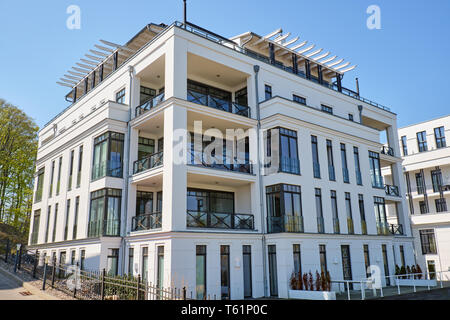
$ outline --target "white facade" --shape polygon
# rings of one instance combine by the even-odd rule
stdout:
[[[435,269],[437,271],[450,271],[450,212],[448,208],[450,197],[450,150],[445,139],[450,129],[450,116],[445,116],[440,118],[412,125],[399,129],[398,134],[399,142],[402,147],[404,174],[407,181],[407,196],[411,217],[411,222],[415,245],[416,260],[421,266],[423,270]]]
[[[244,45],[246,34],[233,38],[234,44],[209,40],[177,25],[160,28],[150,38],[144,30],[131,41],[142,38],[142,44],[125,61],[40,131],[37,167],[36,190],[43,198],[34,200],[29,246],[49,256],[54,252],[58,260],[64,251],[67,263],[80,261],[84,252],[84,269],[110,269],[117,262],[117,272],[145,276],[148,281],[163,286],[187,287],[188,292],[219,297],[229,295],[231,299],[271,296],[287,297],[290,276],[294,270],[293,244],[300,245],[301,270],[305,272],[321,270],[320,246],[325,245],[326,266],[333,280],[344,279],[342,246],[349,246],[352,280],[366,278],[364,245],[368,245],[370,262],[379,266],[383,274],[393,275],[395,265],[415,263],[410,225],[408,219],[395,114],[356,97],[352,97],[241,52],[244,46],[268,55],[255,44],[256,36]],[[179,132],[194,132],[194,121],[202,121],[203,132],[213,136],[228,129],[248,130],[247,163],[232,170],[178,162],[180,153],[185,160],[190,148]],[[297,137],[290,140],[289,152],[297,149],[286,162],[286,149],[282,142],[275,158],[281,161],[277,170],[258,170],[267,148],[265,133],[273,128],[284,128]],[[270,186],[300,190],[301,209],[293,209],[295,218],[288,217],[288,204],[268,209]],[[156,94],[165,93],[152,107],[142,111],[142,87],[154,89]],[[389,193],[371,165],[369,151],[377,158],[376,162],[391,174]],[[231,102],[223,103],[217,97],[228,92],[232,101],[237,103],[244,87],[249,110]],[[390,216],[389,226],[383,216],[383,207],[396,207],[395,220]],[[199,276],[203,274],[199,264],[205,259],[206,290],[202,291]],[[382,154],[381,131],[386,131],[390,148]],[[318,219],[316,189],[320,189],[323,219]],[[327,140],[332,141],[333,169],[328,165]],[[123,134],[110,137],[104,146],[97,138],[108,132]],[[317,164],[313,165],[312,136],[317,138]],[[277,49],[275,58],[286,65],[290,60]],[[72,187],[68,186],[72,151],[74,151]],[[62,160],[59,196],[56,192],[60,156]],[[221,277],[221,267],[227,267],[229,278],[228,284]],[[77,196],[79,200],[76,233],[74,238],[75,212]],[[292,100],[294,95],[306,98],[306,106]],[[331,191],[336,193],[337,214],[332,207]],[[347,166],[342,163],[341,145],[345,145]],[[53,233],[56,203],[59,207],[54,240]],[[145,146],[152,150],[143,158],[138,156]],[[375,197],[381,202],[378,216],[374,208]],[[287,201],[287,194],[277,191],[275,197]],[[51,197],[50,184],[53,160],[55,164]],[[116,100],[124,88],[126,96],[118,104]],[[332,108],[332,114],[322,111],[321,104]],[[137,210],[139,196],[146,205]],[[331,81],[330,74],[323,72],[324,81]],[[292,207],[297,205],[297,196],[292,194]],[[359,171],[355,159],[355,146],[358,154]],[[96,215],[101,213],[100,224],[96,224]],[[82,145],[82,166],[78,165]],[[210,97],[199,95],[203,89]],[[331,171],[335,171],[335,179],[330,179]],[[231,112],[220,110],[225,105]],[[340,225],[338,233],[333,221]],[[78,171],[81,183],[77,187]]]

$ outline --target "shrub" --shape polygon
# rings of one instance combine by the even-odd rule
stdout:
[[[313,276],[311,272],[311,270],[308,275],[308,286],[310,291],[314,291],[314,281]]]
[[[422,277],[422,271],[419,265],[417,263],[416,267],[416,271],[418,274],[418,279],[421,279]]]
[[[317,270],[316,273],[316,281],[315,283],[316,291],[321,291],[322,287],[322,283],[320,274],[319,274]]]
[[[303,278],[303,283],[304,289],[302,290],[308,290],[308,275],[305,273],[302,278]]]

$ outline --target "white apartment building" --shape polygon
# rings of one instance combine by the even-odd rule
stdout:
[[[416,259],[421,268],[430,272],[439,271],[450,271],[450,214],[447,204],[450,199],[450,148],[446,143],[446,134],[448,137],[450,126],[450,116],[445,116],[440,118],[412,125],[399,129],[398,134],[402,151],[404,172],[406,183],[407,199],[411,216],[411,223],[415,246]]]
[[[112,273],[137,275],[161,287],[185,287],[199,300],[207,295],[235,299],[270,296],[287,297],[290,276],[295,271],[310,272],[329,270],[332,280],[366,278],[368,265],[378,265],[383,275],[393,275],[396,264],[414,264],[415,260],[406,199],[395,113],[342,86],[343,74],[355,68],[302,42],[298,44],[280,29],[264,37],[250,32],[228,39],[190,23],[174,23],[170,26],[149,24],[123,46],[103,40],[59,83],[72,88],[66,99],[72,104],[40,130],[35,193],[29,248],[67,264],[79,263],[83,269],[105,269]],[[239,130],[243,133],[223,142],[224,154],[208,151],[210,141],[217,141],[229,129]],[[187,139],[186,132],[197,132],[201,147]],[[389,171],[392,178],[386,187],[383,181],[381,169]],[[395,218],[387,220],[387,206],[396,207]],[[381,132],[387,132],[388,147],[379,142]]]

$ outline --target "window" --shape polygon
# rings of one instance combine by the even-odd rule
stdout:
[[[403,152],[403,156],[407,156],[408,154],[407,144],[407,140],[406,136],[402,136],[401,139],[402,148]]]
[[[333,114],[333,108],[322,104],[321,106],[321,110],[324,112],[331,114]]]
[[[162,192],[157,192],[157,197],[156,208],[156,212],[162,212],[162,208],[163,194]]]
[[[70,210],[70,206],[71,202],[70,199],[68,199],[66,205],[66,212],[64,226],[64,241],[66,241],[68,237],[68,228],[69,220]]]
[[[227,245],[223,245],[221,246],[220,247],[220,253],[221,275],[221,298],[224,299],[230,299],[230,247]]]
[[[301,255],[300,244],[293,244],[293,254],[294,268],[294,272],[297,276],[299,273],[300,275],[302,274],[301,261]]]
[[[312,151],[313,165],[313,170],[314,178],[316,178],[320,179],[320,167],[318,151],[318,144],[317,137],[315,136],[311,136]]]
[[[350,234],[354,234],[354,226],[352,216],[351,200],[351,196],[349,192],[345,192],[345,201],[346,205],[347,221],[348,233]]]
[[[158,152],[162,152],[164,149],[164,138],[159,138],[158,141]]]
[[[322,198],[321,189],[319,188],[315,188],[315,198],[316,212],[318,228],[318,233],[323,233],[325,232],[324,227],[323,210],[322,203]]]
[[[300,174],[300,170],[299,163],[298,152],[297,133],[298,132],[282,128],[279,128],[280,142],[280,171],[283,172],[296,174]]]
[[[383,244],[382,247],[382,251],[384,267],[384,271],[386,279],[386,285],[390,287],[389,266],[387,251],[387,246]]]
[[[243,245],[243,266],[244,288],[244,298],[252,297],[252,273],[251,246],[249,245]]]
[[[141,269],[142,278],[143,282],[147,282],[148,278],[148,247],[143,247],[142,250],[142,271]]]
[[[433,188],[433,192],[439,192],[441,191],[442,183],[442,174],[440,169],[436,169],[438,170],[432,170],[431,172],[431,176]]]
[[[278,296],[278,290],[277,269],[277,265],[276,246],[274,245],[269,245],[268,248],[269,271],[269,278],[270,296],[274,297]]]
[[[66,263],[66,251],[62,251],[60,252],[59,263],[61,265],[65,265]],[[59,270],[60,274],[60,278],[61,276],[62,275],[64,271],[63,270]]]
[[[202,300],[206,298],[206,269],[207,265],[206,264],[206,246],[204,245],[197,245],[196,248],[196,296],[197,300]]]
[[[331,194],[331,199],[332,215],[333,219],[334,233],[339,234],[340,232],[339,218],[338,214],[337,199],[336,191],[332,190],[331,189],[330,196]]]
[[[361,173],[359,155],[359,151],[358,147],[353,147],[354,153],[354,159],[355,169],[356,181],[358,185],[362,185],[362,177]]]
[[[77,239],[77,232],[78,218],[79,210],[80,198],[81,197],[77,196],[75,202],[75,203],[74,222],[73,227],[72,239],[74,240]]]
[[[351,258],[350,251],[350,246],[348,245],[341,245],[342,268],[343,270],[343,279],[346,280],[352,280]],[[352,289],[353,285],[354,284],[350,283],[350,289]]]
[[[80,266],[81,270],[85,270],[85,254],[86,254],[85,250],[81,250],[80,259]]]
[[[134,248],[129,248],[128,253],[128,275],[133,276],[134,274]]]
[[[80,146],[79,148],[78,165],[77,182],[76,186],[79,188],[81,183],[81,174],[82,170],[83,154],[83,146]]]
[[[73,150],[72,149],[70,157],[69,170],[68,188],[68,191],[71,191],[72,187],[73,173],[74,159],[74,155],[75,151]]]
[[[341,148],[341,159],[342,165],[343,179],[344,183],[349,183],[349,175],[347,161],[346,152],[346,148],[345,144],[342,143],[340,144]]]
[[[299,186],[282,184],[266,187],[266,194],[268,213],[268,233],[291,232],[303,232],[302,208],[301,195],[301,187]]]
[[[231,112],[231,108],[232,96],[231,92],[226,91],[221,89],[212,87],[207,85],[190,80],[188,80],[187,85],[187,100],[191,102],[207,106],[224,111]]]
[[[326,246],[324,245],[319,245],[319,252],[320,260],[321,272],[324,272],[325,275],[328,270],[327,267]]]
[[[435,234],[433,229],[425,229],[423,230],[419,230],[420,238],[421,242],[422,252],[424,254],[437,254],[437,250],[435,240]]]
[[[420,211],[421,214],[425,214],[429,213],[429,210],[428,205],[426,201],[419,201],[419,205]]]
[[[332,145],[332,141],[330,140],[326,140],[327,151],[328,165],[329,180],[332,181],[336,181],[334,164],[333,151]]]
[[[248,106],[248,98],[247,87],[244,88],[235,92],[235,103],[236,103],[241,106]]]
[[[367,234],[367,227],[365,213],[364,202],[364,198],[363,194],[359,194],[358,197],[359,210],[360,214],[361,224],[362,234]]]
[[[406,264],[405,261],[404,246],[402,245],[399,246],[400,252],[400,254],[402,266],[404,266],[405,268]]]
[[[116,102],[119,103],[124,104],[125,102],[125,94],[126,92],[124,87],[123,89],[122,89],[116,93]]]
[[[417,140],[418,144],[419,152],[422,152],[427,151],[426,131],[421,131],[423,132],[419,132],[415,135],[417,135]]]
[[[136,216],[151,214],[153,211],[153,194],[154,193],[150,192],[137,191],[136,200]]]
[[[52,197],[53,189],[54,171],[55,169],[55,162],[53,159],[52,164],[50,178],[49,194],[49,198],[51,198]]]
[[[108,249],[107,264],[107,274],[110,275],[114,276],[118,275],[118,265],[119,253],[119,249]]]
[[[438,198],[440,199],[435,199],[436,211],[436,212],[440,213],[441,212],[446,212],[447,210],[446,199],[444,198]]]
[[[58,211],[58,204],[59,203],[55,204],[54,216],[53,227],[52,238],[52,242],[55,242],[56,238],[57,221]]]
[[[436,279],[436,265],[434,260],[428,260],[427,263],[427,267],[429,275],[429,278],[432,280]]]
[[[348,115],[348,119],[351,121],[354,121],[354,117],[353,114],[349,113]]]
[[[35,203],[37,203],[41,201],[42,200],[42,196],[44,180],[45,168],[42,168],[38,171],[37,176],[37,185],[35,193]]]
[[[155,153],[155,140],[141,137],[139,137],[138,144],[138,160],[140,160]]]
[[[387,235],[389,231],[388,232],[388,227],[386,211],[385,206],[385,199],[380,197],[374,197],[374,209],[376,217],[376,220],[378,232],[379,235]]]
[[[140,89],[140,105],[144,104],[145,103],[156,96],[156,90],[154,89],[141,86]]]
[[[111,236],[119,236],[120,232],[121,197],[121,189],[103,189],[91,193],[89,222],[88,229],[88,237]]]
[[[35,212],[34,210],[33,222],[33,226],[31,234],[31,244],[37,244],[38,240],[39,232],[39,228],[40,220],[41,210],[36,210]]]
[[[46,225],[45,242],[46,243],[50,242],[49,241],[49,229],[50,225],[51,211],[51,206],[48,206],[47,214]]]
[[[71,261],[70,263],[73,267],[75,264],[76,256],[76,252],[77,251],[73,250],[71,252]]]
[[[124,139],[124,134],[112,132],[108,132],[94,139],[94,154],[93,161],[92,180],[96,180],[103,177],[108,176],[122,178]]]
[[[159,289],[163,289],[164,285],[164,246],[158,246],[157,249],[157,286]]]
[[[414,174],[416,178],[416,182],[417,190],[418,194],[423,194],[425,193],[425,189],[423,177],[422,172]]]
[[[380,188],[384,189],[384,185],[382,176],[381,172],[380,159],[379,153],[369,151],[369,156],[370,170],[372,183],[372,187],[376,188]]]
[[[445,132],[444,127],[442,126],[438,128],[435,128],[434,131],[436,143],[436,147],[439,148],[444,148],[446,147]]]
[[[272,97],[272,87],[269,85],[265,85],[265,100],[271,99]]]
[[[57,178],[56,191],[56,195],[58,196],[60,192],[60,184],[61,176],[62,166],[62,162],[63,158],[61,156],[59,159],[58,171]]]
[[[299,103],[303,105],[306,105],[306,100],[305,98],[294,94],[293,97],[293,101]]]
[[[371,264],[370,265],[370,260],[369,245],[365,244],[364,246],[363,244],[364,256],[365,266],[366,274],[366,278],[369,278],[371,275],[370,269],[369,268]]]

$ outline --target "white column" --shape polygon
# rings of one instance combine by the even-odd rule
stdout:
[[[186,100],[187,96],[187,41],[179,38],[173,38],[166,43],[165,68],[165,98],[175,97]]]

